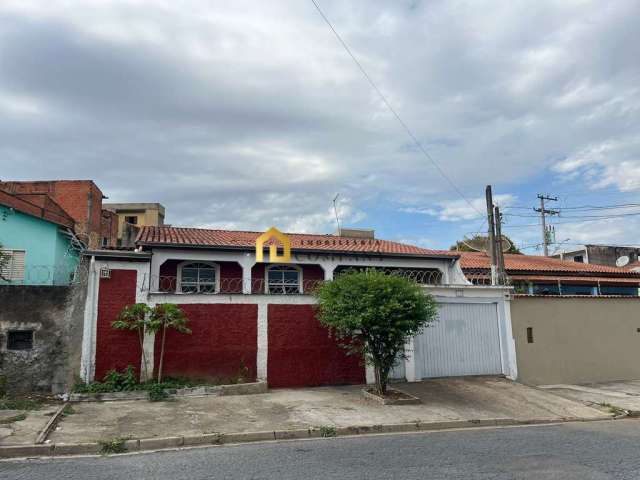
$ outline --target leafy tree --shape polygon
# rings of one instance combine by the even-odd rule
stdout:
[[[175,304],[166,303],[157,305],[152,309],[147,326],[147,330],[154,333],[162,330],[161,345],[161,350],[158,370],[157,381],[159,384],[162,380],[163,364],[165,347],[166,333],[168,329],[172,329],[182,333],[191,334],[191,330],[187,327],[188,319],[182,310]]]
[[[462,241],[458,241],[450,247],[451,251],[471,252],[475,251],[468,246]],[[516,254],[522,254],[522,252],[516,247],[514,242],[510,238],[505,235],[502,236],[509,241],[510,247],[505,253]],[[483,241],[488,242],[488,236],[480,235],[474,235],[471,240],[474,241]]]
[[[323,283],[315,292],[318,302],[319,318],[322,324],[330,328],[350,354],[363,354],[366,363],[374,366],[375,373],[375,392],[381,395],[386,395],[389,374],[398,358],[406,358],[403,352],[403,347],[408,339],[420,333],[425,326],[437,317],[437,308],[435,300],[416,283],[401,277],[370,269],[362,272],[353,271],[340,275],[332,281]]]
[[[149,378],[146,358],[144,347],[144,338],[145,332],[148,322],[148,317],[152,310],[145,303],[136,303],[138,304],[128,305],[123,308],[119,314],[117,320],[112,323],[112,328],[120,330],[125,330],[134,331],[137,333],[142,354],[145,377],[147,379]]]

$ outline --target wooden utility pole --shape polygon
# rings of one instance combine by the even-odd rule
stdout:
[[[491,185],[487,185],[485,190],[486,196],[487,217],[488,227],[488,251],[491,262],[490,266],[491,270],[491,275],[492,285],[496,285],[496,276],[497,264],[496,257],[495,238],[496,232],[495,232],[494,209],[492,194],[492,189]]]
[[[540,208],[534,208],[534,211],[539,212],[541,215],[542,241],[543,247],[543,252],[544,256],[548,256],[548,236],[546,224],[546,220],[545,215],[556,215],[560,213],[558,210],[546,209],[545,208],[544,200],[554,201],[558,201],[557,197],[552,197],[541,194],[536,195],[540,200]]]

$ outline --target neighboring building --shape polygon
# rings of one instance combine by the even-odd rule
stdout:
[[[585,263],[610,266],[625,266],[629,264],[637,262],[640,258],[640,248],[632,246],[615,246],[603,245],[588,244],[570,251],[564,251],[552,256],[554,258],[581,263]]]
[[[30,194],[25,195],[13,194],[0,190],[0,242],[5,260],[0,271],[0,284],[41,285],[67,285],[73,280],[82,247],[74,233],[75,221],[56,202],[46,195]]]
[[[118,244],[123,244],[123,237],[127,237],[125,229],[127,225],[132,225],[139,228],[146,226],[164,226],[165,210],[164,206],[158,203],[109,203],[103,205],[104,208],[115,213],[118,217]]]
[[[101,237],[100,248],[113,248],[117,246],[118,232],[118,218],[117,214],[111,211],[103,209],[102,211],[101,226]]]
[[[112,329],[111,325],[125,304],[142,303],[152,306],[162,303],[176,303],[188,315],[190,335],[168,331],[163,370],[167,375],[203,378],[265,380],[272,387],[286,387],[337,384],[355,384],[372,380],[372,372],[359,357],[349,356],[317,319],[313,291],[317,284],[352,269],[377,269],[415,279],[439,303],[439,321],[409,342],[407,347],[409,355],[394,368],[393,377],[412,381],[428,377],[492,374],[516,378],[515,346],[510,326],[508,289],[504,287],[473,286],[463,276],[457,252],[431,250],[375,238],[372,232],[365,234],[342,229],[342,235],[287,234],[286,238],[270,230],[271,236],[263,246],[263,261],[259,261],[255,245],[264,234],[255,232],[166,227],[141,227],[134,251],[102,250],[85,252],[90,259],[87,305],[85,315],[81,376],[86,382],[102,378],[108,370],[133,366],[142,371],[142,352],[135,333]],[[150,339],[144,345],[148,372],[157,368],[159,353],[154,341]],[[272,251],[284,255],[285,259],[273,259]],[[292,250],[290,260],[286,260],[288,242]]]
[[[54,180],[52,181],[12,181],[0,182],[0,189],[12,194],[17,194],[22,196],[29,195],[36,197],[46,196],[59,205],[75,222],[75,234],[88,248],[97,248],[103,243],[102,236],[102,200],[106,198],[92,180]],[[111,244],[115,242],[110,238],[107,243]]]
[[[605,295],[638,296],[640,284],[640,273],[621,268],[570,261],[565,261],[550,257],[509,254],[504,254],[506,272],[516,293],[536,295]],[[476,284],[485,284],[490,282],[490,259],[486,253],[476,252],[461,252],[461,263],[463,271],[469,280]]]

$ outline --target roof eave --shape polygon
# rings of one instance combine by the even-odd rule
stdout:
[[[386,252],[345,251],[335,250],[299,249],[292,248],[292,253],[337,254],[343,255],[376,256],[389,256],[411,258],[429,258],[436,259],[457,260],[461,256],[454,254],[449,255],[437,254],[422,254],[408,253]],[[148,247],[171,248],[191,248],[215,250],[252,251],[256,250],[252,247],[240,246],[219,246],[188,244],[182,244],[178,245],[171,243],[145,242],[136,242],[136,245]]]

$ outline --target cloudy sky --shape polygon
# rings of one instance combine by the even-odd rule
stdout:
[[[0,5],[0,179],[91,178],[112,201],[162,202],[167,208],[167,221],[175,225],[259,230],[272,225],[291,231],[328,233],[336,229],[331,203],[337,192],[343,224],[376,229],[379,237],[445,249],[457,238],[486,227],[482,219],[484,186],[490,182],[505,211],[505,231],[523,246],[541,242],[533,210],[537,193],[557,194],[563,213],[555,219],[557,240],[570,244],[584,242],[639,243],[640,207],[583,208],[640,203],[640,3],[636,0],[481,1],[427,1],[317,0],[369,74],[462,195],[455,191],[411,140],[362,75],[309,0],[286,1],[148,0],[1,0]]]

